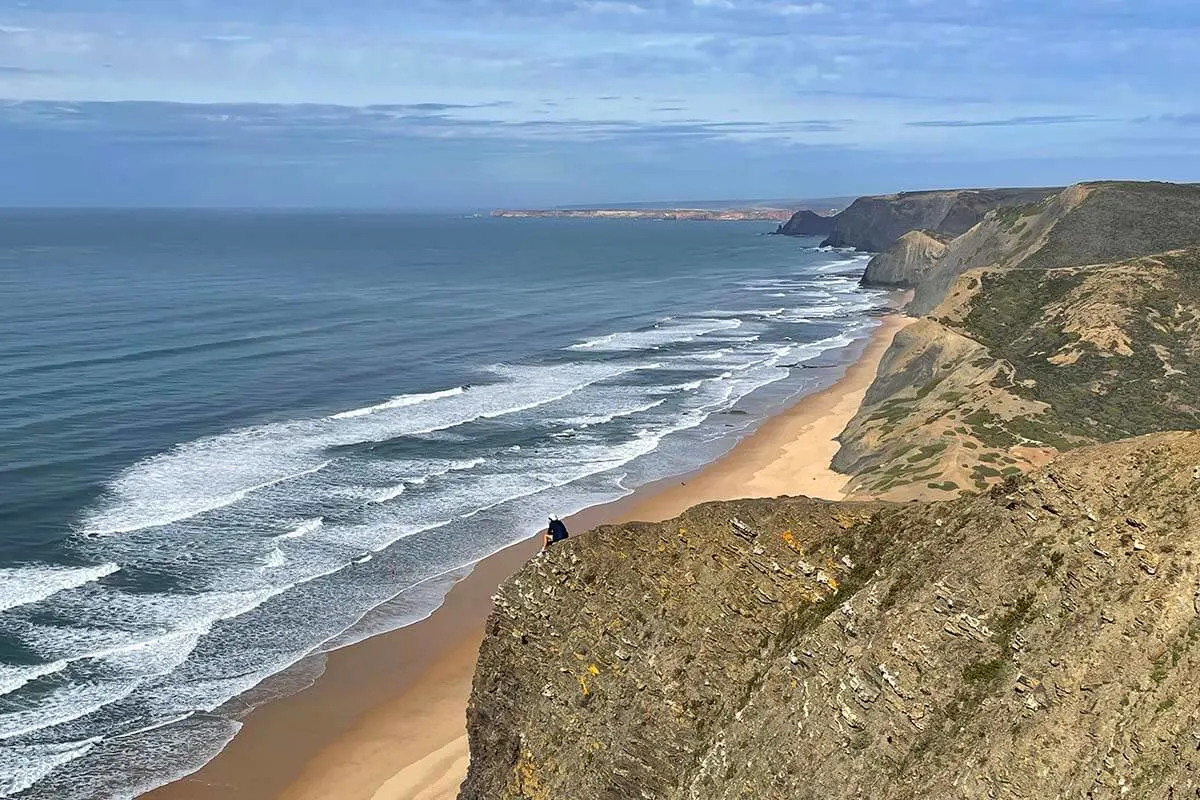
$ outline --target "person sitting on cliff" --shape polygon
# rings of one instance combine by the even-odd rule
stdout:
[[[543,549],[548,549],[550,545],[567,539],[569,535],[566,526],[562,521],[555,517],[550,517],[547,530],[544,535],[544,545]]]

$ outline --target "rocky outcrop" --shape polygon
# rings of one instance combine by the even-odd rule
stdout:
[[[912,288],[917,286],[946,250],[946,237],[929,231],[911,231],[901,236],[892,246],[869,261],[861,282],[865,286]]]
[[[668,523],[602,527],[536,559],[500,589],[481,653],[468,715],[471,761],[462,800],[824,798],[1194,798],[1200,784],[1200,497],[1200,433],[1168,433],[1080,450],[1061,457],[1044,470],[981,495],[941,503],[871,504],[784,499],[705,504]]]
[[[822,215],[806,209],[798,211],[776,230],[775,234],[793,236],[828,236],[833,230],[835,217],[831,215]]]
[[[981,220],[992,209],[1035,202],[1057,190],[1042,188],[1027,189],[987,189],[909,192],[892,195],[859,198],[835,217],[835,226],[823,244],[836,247],[850,247],[866,251],[883,252],[905,233],[916,230],[926,230],[953,237],[964,233]]]

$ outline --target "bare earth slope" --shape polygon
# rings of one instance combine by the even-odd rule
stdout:
[[[871,504],[763,499],[701,506],[670,522],[601,528],[536,560],[501,588],[480,658],[469,715],[472,762],[461,796],[467,800],[515,798],[658,798],[1195,797],[1200,778],[1200,513],[1200,433],[1170,433],[1074,451],[1037,473],[978,496],[943,503]]]
[[[926,274],[944,255],[949,237],[929,231],[918,230],[905,233],[885,251],[875,256],[869,261],[861,282],[866,286],[885,286],[905,288],[914,288],[920,285]]]

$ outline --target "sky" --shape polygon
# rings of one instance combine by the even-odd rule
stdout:
[[[1200,181],[1200,3],[1190,0],[376,0],[0,0],[0,205],[301,207],[451,209],[684,200],[808,198],[951,186],[1054,185],[1103,177]]]

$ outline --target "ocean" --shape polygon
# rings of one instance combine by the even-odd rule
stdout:
[[[861,350],[884,296],[857,286],[864,256],[818,250],[817,241],[767,236],[772,224],[479,218],[328,213],[0,211],[0,798],[126,798],[197,769],[235,735],[246,708],[311,681],[311,673],[267,680],[305,657],[425,618],[467,565],[535,533],[551,514],[563,516],[622,496],[655,479],[688,472],[716,457],[773,411],[834,379]]]

